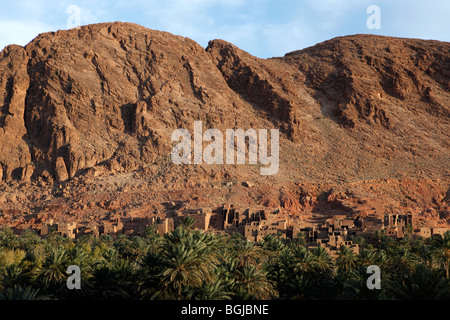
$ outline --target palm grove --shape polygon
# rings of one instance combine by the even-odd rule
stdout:
[[[358,254],[343,245],[333,258],[323,247],[306,248],[304,238],[301,233],[294,239],[284,239],[278,236],[269,236],[257,243],[248,241],[238,234],[231,235],[206,233],[192,229],[193,220],[186,218],[178,228],[163,236],[159,235],[150,227],[143,236],[94,237],[86,236],[73,240],[53,234],[43,238],[28,230],[17,236],[8,227],[0,230],[0,299],[180,299],[205,299],[209,300],[240,299],[437,299],[450,299],[449,269],[450,265],[450,232],[426,239],[407,236],[398,242],[379,231],[369,242],[359,238],[352,239],[361,245]],[[65,284],[69,275],[66,271],[69,265],[79,266],[81,271],[81,290],[69,290]],[[372,264],[381,268],[381,289],[368,289],[366,282],[368,277],[367,268]]]

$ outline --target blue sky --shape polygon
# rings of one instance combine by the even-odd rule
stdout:
[[[133,22],[152,29],[161,30],[188,37],[205,47],[210,39],[223,39],[258,57],[264,58],[283,55],[288,52],[304,48],[337,36],[362,33],[402,37],[450,41],[450,0],[444,0],[296,0],[119,0],[115,1],[87,0],[54,1],[49,0],[0,0],[0,49],[11,43],[25,45],[40,33],[68,28],[68,19],[71,14],[66,12],[70,5],[77,5],[80,9],[80,25],[102,22],[119,21]],[[380,29],[368,29],[366,22],[370,15],[366,11],[370,5],[377,5],[380,9]]]

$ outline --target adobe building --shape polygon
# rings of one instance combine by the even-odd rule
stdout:
[[[287,225],[285,220],[280,220],[276,221],[263,219],[259,221],[252,221],[245,224],[244,237],[249,240],[257,242],[261,240],[265,237],[269,235],[275,235],[280,233],[282,237],[286,238]]]
[[[234,227],[239,228],[247,217],[249,213],[249,209],[240,208],[236,208],[232,206],[228,206],[230,207],[223,207],[224,223],[223,229],[226,230],[230,228],[230,227]]]
[[[224,227],[225,217],[223,213],[223,208],[219,208],[217,209],[212,211],[211,214],[210,218],[209,223],[210,228],[216,230],[224,230]]]
[[[416,231],[416,235],[420,237],[427,238],[431,237],[432,233],[431,230],[433,229],[426,227],[421,227],[417,233]]]
[[[65,222],[55,223],[54,224],[53,219],[50,219],[48,224],[43,224],[40,230],[40,235],[44,236],[48,235],[52,233],[56,233],[62,236],[68,237],[73,239],[76,237],[77,229],[77,223],[75,222]]]
[[[434,235],[439,235],[443,236],[443,234],[450,230],[448,227],[434,227],[432,228],[431,229],[431,234]]]
[[[405,227],[403,226],[389,226],[385,228],[386,232],[386,236],[387,235],[396,239],[400,239],[404,238],[405,235],[404,230]]]
[[[98,228],[99,235],[115,235],[120,234],[122,233],[124,224],[122,222],[119,218],[117,218],[107,222],[102,222]]]
[[[165,218],[163,219],[159,219],[156,221],[156,225],[157,227],[156,232],[161,235],[163,235],[174,230],[174,219],[172,218]]]
[[[94,222],[92,221],[88,223],[85,226],[78,228],[78,231],[77,236],[87,235],[91,235],[95,237],[98,237],[99,235],[99,228],[97,224]]]
[[[193,218],[195,221],[193,225],[193,228],[199,229],[205,231],[207,231],[209,227],[212,213],[210,209],[206,209],[200,209],[197,213],[191,214],[188,215]]]
[[[252,241],[258,241],[262,240],[265,236],[272,235],[281,234],[281,238],[282,237],[286,238],[288,231],[288,223],[285,217],[281,216],[279,209],[272,210],[268,209],[259,210],[251,211],[251,209],[246,209],[244,214],[245,218],[242,222],[244,225],[244,231],[243,233],[245,238]]]
[[[341,246],[347,246],[356,252],[354,253],[359,253],[359,246],[348,239],[349,233],[353,226],[353,224],[347,219],[327,219],[324,224],[318,224],[298,229],[306,236],[307,247],[324,247],[330,254],[335,255]]]
[[[400,227],[405,227],[409,225],[411,225],[415,230],[418,226],[418,219],[416,215],[408,214],[401,215],[399,214],[388,214],[384,215],[384,226],[389,227],[397,226]]]

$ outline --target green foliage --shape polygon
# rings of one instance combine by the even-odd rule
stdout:
[[[0,294],[0,300],[44,300],[47,298],[44,296],[38,296],[38,294],[39,290],[34,289],[30,287],[26,287],[24,288],[20,286],[15,285],[12,287],[8,288],[2,292]]]
[[[282,299],[450,299],[449,265],[450,261],[450,232],[427,239],[418,239],[407,237],[401,241],[394,240],[382,232],[375,234],[372,241],[359,239],[360,246],[358,254],[344,245],[332,255],[322,247],[307,248],[302,234],[291,240],[283,238],[279,235],[271,235],[256,243],[247,240],[238,234],[228,235],[206,233],[194,229],[191,221],[186,221],[182,226],[163,236],[155,234],[153,229],[149,229],[142,237],[122,235],[116,238],[106,236],[98,237],[86,236],[75,240],[62,237],[54,234],[43,238],[30,231],[15,236],[10,229],[0,229],[0,299],[165,299],[247,300]],[[78,265],[81,270],[81,290],[69,290],[66,285],[68,265]],[[369,289],[366,282],[369,276],[366,271],[369,265],[377,265],[382,269],[381,290]]]
[[[195,222],[195,219],[192,217],[191,216],[187,216],[187,217],[181,219],[180,222],[180,226],[184,228],[191,229]]]

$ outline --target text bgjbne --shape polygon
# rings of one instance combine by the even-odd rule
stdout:
[[[214,317],[215,312],[220,313],[224,313],[227,315],[236,315],[240,316],[251,315],[269,315],[269,308],[267,304],[248,304],[240,305],[242,304],[231,305],[227,304],[223,310],[221,307],[201,306],[197,306],[188,304],[188,306],[182,307],[181,314],[184,315],[205,315],[209,317]]]

